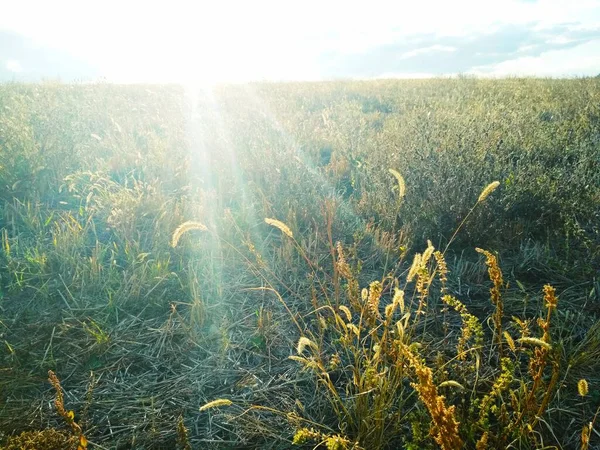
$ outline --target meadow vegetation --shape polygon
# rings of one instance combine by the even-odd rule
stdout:
[[[600,389],[600,79],[549,80],[533,79],[484,80],[460,78],[432,80],[265,84],[207,87],[29,84],[0,84],[0,449],[48,449],[299,448],[356,449],[585,449],[600,446],[596,425]]]

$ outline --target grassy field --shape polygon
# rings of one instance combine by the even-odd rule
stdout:
[[[231,449],[238,448],[416,449],[443,448],[591,449],[600,446],[595,420],[600,398],[600,80],[463,79],[276,84],[206,87],[26,84],[0,84],[0,449]]]

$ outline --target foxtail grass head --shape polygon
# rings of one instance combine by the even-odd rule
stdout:
[[[278,220],[270,218],[265,218],[264,221],[268,224],[277,228],[290,238],[293,238],[293,234],[291,229],[284,223]]]
[[[393,169],[389,168],[389,173],[393,175],[396,179],[398,184],[398,200],[401,201],[405,195],[406,187],[404,179],[401,174],[397,171]]]
[[[478,202],[482,202],[486,200],[486,199],[493,191],[497,189],[500,184],[500,182],[498,181],[494,181],[486,186],[481,193],[478,199]]]
[[[195,221],[186,221],[177,227],[172,236],[171,245],[174,249],[178,245],[180,238],[186,233],[192,230],[208,231],[208,228],[203,224],[199,222]]]
[[[199,411],[203,411],[214,408],[225,406],[229,406],[233,404],[232,400],[226,399],[217,399],[207,403],[200,407]]]
[[[580,379],[577,384],[578,392],[581,397],[584,397],[588,395],[589,389],[588,383],[586,379]]]

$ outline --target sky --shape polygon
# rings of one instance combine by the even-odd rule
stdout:
[[[34,80],[59,78],[64,81],[91,81],[99,79],[125,83],[148,82],[239,82],[259,80],[310,80],[333,79],[420,78],[461,74],[490,77],[517,76],[568,77],[600,75],[600,0],[433,0],[403,1],[304,0],[300,1],[264,0],[241,1],[225,0],[212,1],[66,0],[3,0],[0,17],[0,80]]]

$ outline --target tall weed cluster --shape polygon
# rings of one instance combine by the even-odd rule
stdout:
[[[448,269],[443,252],[435,249],[430,241],[424,252],[415,254],[412,265],[402,276],[385,276],[361,289],[359,281],[361,262],[349,260],[340,242],[331,251],[336,255],[334,276],[318,282],[322,290],[313,297],[310,322],[299,323],[295,315],[287,309],[300,334],[292,360],[298,364],[300,370],[314,376],[316,389],[327,402],[316,416],[326,418],[318,422],[295,409],[286,411],[270,408],[269,412],[284,416],[296,430],[292,443],[333,449],[434,448],[434,444],[443,449],[474,448],[543,448],[548,430],[540,426],[551,402],[557,398],[561,389],[559,378],[567,373],[560,344],[554,343],[551,322],[559,304],[555,290],[550,284],[543,287],[545,315],[535,319],[505,318],[503,300],[506,285],[495,254],[478,248],[485,258],[490,280],[490,302],[493,308],[488,329],[459,299],[448,293]],[[219,399],[204,405],[201,410],[217,407],[239,407],[244,411],[237,419],[252,411],[264,412],[265,407],[233,403],[227,399]],[[281,230],[299,252],[304,253],[288,226],[280,221],[266,218],[267,223]],[[476,204],[482,203],[499,184],[493,183],[483,190]],[[580,394],[587,395],[587,380],[579,380]],[[583,431],[583,436],[590,435],[587,424]]]

